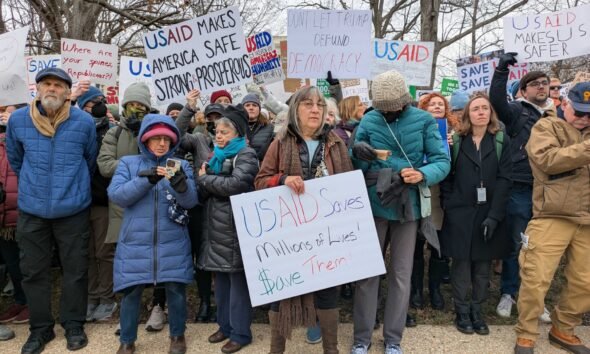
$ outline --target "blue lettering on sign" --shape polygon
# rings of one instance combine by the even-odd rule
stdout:
[[[44,60],[40,60],[32,59],[29,63],[29,71],[30,73],[34,73],[42,70],[46,68],[57,68],[60,61],[60,58],[54,58],[56,59]]]
[[[137,69],[134,68],[134,63],[131,59],[129,62],[129,72],[134,76],[138,76],[144,72],[142,76],[148,78],[152,76],[149,64],[146,64],[144,68],[144,63],[140,61],[136,63],[139,65]]]

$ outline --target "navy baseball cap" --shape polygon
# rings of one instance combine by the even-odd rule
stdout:
[[[42,70],[37,74],[35,79],[36,83],[38,83],[47,77],[53,77],[61,80],[66,82],[69,88],[73,87],[72,86],[72,80],[70,76],[62,69],[58,68],[54,68],[50,67],[51,68],[46,68]]]
[[[590,112],[590,82],[580,82],[570,89],[568,93],[568,97],[575,111],[586,112]]]

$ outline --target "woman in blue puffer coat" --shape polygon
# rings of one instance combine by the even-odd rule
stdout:
[[[146,284],[160,284],[165,288],[168,301],[171,344],[169,353],[179,354],[187,352],[184,336],[186,317],[186,285],[193,280],[193,268],[190,239],[188,235],[188,216],[182,212],[197,205],[197,194],[192,169],[186,161],[180,160],[180,168],[170,177],[166,168],[168,158],[172,157],[179,143],[180,133],[171,117],[161,115],[149,114],[143,119],[138,138],[138,145],[142,154],[122,157],[108,190],[109,198],[124,209],[124,216],[114,261],[114,291],[123,292],[120,317],[121,329],[119,354],[134,353],[142,291]]]

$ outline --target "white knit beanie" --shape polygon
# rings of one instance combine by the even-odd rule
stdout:
[[[373,79],[371,88],[372,94],[372,106],[376,109],[383,112],[388,112],[401,111],[404,106],[412,102],[412,98],[409,92],[404,79],[402,75],[395,70],[391,70],[378,75]]]

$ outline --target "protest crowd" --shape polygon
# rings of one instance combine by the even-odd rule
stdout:
[[[0,311],[0,341],[13,339],[12,323],[28,323],[30,333],[20,353],[39,354],[55,336],[52,309],[52,266],[57,264],[62,275],[58,315],[70,352],[88,345],[84,324],[117,318],[118,354],[135,353],[143,294],[148,292],[150,313],[144,330],[159,333],[169,322],[169,354],[187,353],[187,321],[218,323],[218,329],[202,342],[233,354],[252,343],[253,306],[261,306],[268,312],[271,354],[285,353],[294,328],[306,327],[306,342],[321,345],[325,354],[338,354],[339,297],[353,299],[351,354],[369,353],[374,329],[381,324],[385,354],[400,354],[404,328],[418,325],[409,308],[454,309],[456,330],[466,335],[490,335],[483,306],[492,301],[499,317],[509,318],[517,308],[515,354],[534,353],[540,322],[550,323],[549,343],[574,354],[590,352],[574,331],[590,308],[590,81],[586,75],[570,84],[564,94],[562,82],[545,71],[530,70],[516,81],[509,78],[525,53],[505,51],[497,55],[487,91],[458,88],[446,96],[433,90],[417,98],[411,93],[403,70],[387,70],[373,76],[367,86],[370,98],[347,93],[346,78],[328,69],[314,85],[303,82],[284,101],[271,92],[265,71],[282,70],[276,56],[266,53],[252,61],[257,71],[250,71],[250,60],[241,56],[239,77],[257,75],[238,97],[221,78],[226,67],[217,64],[205,86],[178,87],[171,76],[160,96],[147,82],[132,82],[121,91],[116,104],[108,104],[103,82],[94,78],[73,77],[66,68],[48,67],[35,73],[32,99],[3,105],[0,115],[0,253],[13,287],[13,303]],[[324,274],[326,285],[278,297],[279,278],[270,278],[271,269],[252,270],[252,261],[311,250],[316,242],[265,244],[254,252],[245,250],[244,230],[256,233],[237,198],[282,190],[281,207],[273,222],[266,198],[256,205],[260,235],[291,222],[302,232],[320,232],[303,226],[311,222],[305,200],[319,180],[358,175],[361,183],[339,187],[361,189],[364,196],[344,202],[352,210],[367,202],[373,249],[355,264],[374,262],[382,271],[340,281]],[[544,299],[564,254],[566,282],[556,304],[549,310]],[[311,257],[311,273],[329,270],[346,272],[346,262],[316,263]],[[199,307],[187,309],[187,286],[196,281]],[[489,292],[492,274],[501,265],[501,293]],[[300,272],[293,272],[290,280],[280,279],[285,288],[303,284]],[[361,231],[343,236],[339,243],[370,239]],[[443,283],[452,287],[452,304],[446,303],[440,289]],[[262,300],[252,281],[263,281],[268,301]],[[266,33],[248,42],[253,49],[271,38]],[[156,51],[171,43],[145,43]],[[191,61],[196,61],[203,50],[195,47]],[[176,69],[163,66],[157,69],[162,74]],[[384,294],[380,284],[384,273],[387,281]],[[284,75],[276,74],[272,82],[283,82]],[[377,323],[378,311],[383,311],[383,324]]]

